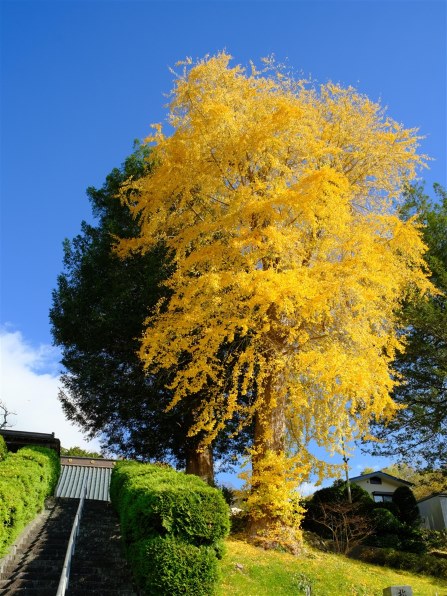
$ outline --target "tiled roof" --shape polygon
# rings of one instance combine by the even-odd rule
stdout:
[[[54,434],[32,432],[7,429],[0,429],[0,434],[5,440],[8,450],[14,452],[23,447],[30,446],[40,446],[49,448],[55,450],[59,456],[60,450],[60,440],[56,438]]]
[[[85,477],[86,478],[88,487],[86,498],[95,500],[110,501],[109,488],[112,468],[74,465],[61,465],[61,474],[55,495],[56,497],[73,498],[80,498],[81,489]]]
[[[349,478],[350,481],[355,482],[360,480],[364,480],[376,476],[380,477],[386,480],[386,479],[394,481],[405,485],[410,486],[414,485],[414,483],[404,480],[386,473],[379,470],[371,473],[365,474],[358,476]]]

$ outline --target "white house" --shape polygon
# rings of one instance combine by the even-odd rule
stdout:
[[[442,493],[438,494],[434,494],[419,501],[418,504],[419,511],[422,519],[422,523],[423,527],[433,530],[445,530],[447,527],[447,493]]]
[[[404,486],[412,487],[413,483],[409,482],[388,474],[381,471],[376,471],[374,472],[351,478],[350,477],[350,482],[358,485],[369,493],[375,502],[381,502],[392,501],[392,496],[397,487]]]

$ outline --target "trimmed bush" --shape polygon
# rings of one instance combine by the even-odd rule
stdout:
[[[388,502],[374,502],[373,506],[375,510],[376,509],[386,510],[392,513],[394,517],[398,518],[399,509],[398,508],[395,504],[395,503],[387,501]]]
[[[217,576],[217,558],[222,554],[222,541],[229,533],[229,509],[220,491],[209,486],[196,476],[179,473],[168,466],[123,462],[116,465],[112,473],[110,492],[112,501],[119,514],[124,544],[137,581],[147,594],[212,594]]]
[[[180,594],[185,594],[197,596],[207,596],[214,593],[214,586],[218,579],[218,568],[216,556],[212,548],[204,546],[197,547],[169,536],[149,539],[144,539],[130,546],[129,551],[129,559],[134,570],[135,578],[137,582],[146,593],[155,596],[170,596]]]
[[[390,510],[383,508],[378,508],[371,511],[371,516],[376,529],[377,539],[390,535],[397,540],[397,542],[390,544],[377,544],[377,546],[397,546],[398,543],[398,534],[401,528],[401,523]]]
[[[119,512],[122,508],[121,499],[126,497],[129,485],[137,483],[140,476],[148,477],[155,475],[161,478],[163,476],[173,477],[176,473],[170,466],[162,466],[155,464],[144,464],[133,461],[123,461],[116,464],[112,473],[110,488],[110,494],[112,502]]]
[[[229,521],[228,508],[220,491],[209,486],[196,476],[178,473],[171,468],[164,468],[147,464],[142,464],[137,468],[133,466],[118,466],[112,475],[112,487],[117,480],[121,487],[121,493],[117,495],[117,490],[115,486],[111,492],[115,498],[118,496],[119,509],[122,527],[123,538],[126,543],[134,543],[144,538],[171,535],[197,546],[212,545],[227,535],[229,531]]]
[[[12,482],[8,479],[3,478],[0,474],[0,557],[7,553],[9,547],[26,524],[25,495],[25,489],[23,484]]]
[[[4,555],[12,543],[22,530],[44,506],[45,498],[53,493],[60,471],[60,463],[56,453],[48,449],[37,447],[28,447],[20,450],[16,453],[10,454],[0,463],[0,556]]]
[[[438,558],[432,555],[403,552],[388,548],[363,547],[356,551],[354,558],[361,561],[378,565],[391,567],[396,569],[410,571],[414,573],[428,575],[443,579],[447,579],[447,560]]]
[[[29,515],[33,516],[34,512],[38,509],[38,503],[43,502],[44,498],[43,494],[46,487],[42,480],[40,466],[35,462],[21,458],[15,454],[12,454],[0,464],[0,476],[5,480],[9,481],[10,484],[23,487],[23,498],[25,507]]]
[[[41,467],[42,480],[47,487],[47,494],[53,494],[57,485],[61,470],[60,458],[54,450],[36,446],[31,446],[20,449],[16,455],[24,459],[36,462]]]
[[[389,510],[384,508],[376,508],[371,513],[372,520],[375,527],[375,534],[366,540],[369,545],[382,548],[390,548],[411,553],[425,553],[427,548],[423,538],[421,529],[402,522]]]

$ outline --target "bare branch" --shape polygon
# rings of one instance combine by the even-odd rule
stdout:
[[[326,528],[331,534],[335,551],[341,553],[346,554],[355,546],[362,542],[375,531],[374,525],[369,517],[362,512],[358,504],[352,504],[348,502],[332,502],[330,503],[320,503],[320,510],[318,515],[314,516],[314,520],[320,525]]]
[[[8,417],[12,415],[16,415],[16,413],[9,410],[4,402],[0,400],[0,429],[7,428],[9,428],[13,426],[12,424],[8,422]]]

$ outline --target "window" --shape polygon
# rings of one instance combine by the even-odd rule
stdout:
[[[380,494],[373,494],[374,503],[375,502],[392,502],[392,494],[382,494],[378,493]]]
[[[370,478],[370,484],[373,484],[378,485],[382,484],[382,481],[380,477],[376,476]]]

